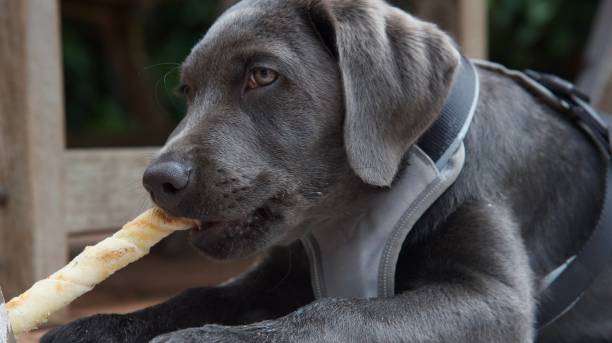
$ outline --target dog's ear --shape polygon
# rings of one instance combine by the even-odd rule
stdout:
[[[343,81],[346,113],[344,128],[344,142],[351,167],[364,182],[378,186],[387,186],[391,184],[396,174],[402,158],[408,149],[436,119],[446,99],[460,56],[451,39],[434,25],[419,20],[402,11],[387,4],[381,0],[313,0],[309,5],[310,20],[322,42],[337,59]]]

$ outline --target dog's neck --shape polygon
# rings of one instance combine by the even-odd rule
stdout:
[[[438,119],[404,157],[403,165],[390,187],[373,187],[362,182],[350,173],[335,187],[342,187],[336,192],[328,192],[321,202],[319,216],[313,213],[301,227],[302,241],[310,260],[312,272],[313,288],[317,297],[365,297],[390,296],[394,294],[394,278],[396,262],[401,250],[402,243],[421,216],[456,180],[463,167],[465,156],[463,141],[471,122],[479,94],[478,76],[474,67],[469,60],[463,59],[454,79],[449,95]]]
[[[441,169],[447,164],[449,159],[458,149],[465,136],[475,110],[479,90],[477,76],[474,67],[468,59],[462,56],[461,62],[456,72],[450,92],[443,108],[438,118],[420,138],[416,145]],[[348,218],[352,218],[366,210],[371,203],[371,199],[379,193],[389,191],[388,187],[375,187],[365,184],[358,176],[351,172],[347,163],[345,170],[333,187],[323,192],[326,194],[315,208],[311,209],[305,218],[309,218],[308,223],[326,221],[336,221],[345,222]],[[407,157],[413,146],[406,153],[392,187],[404,173],[405,168],[411,167],[407,164]]]

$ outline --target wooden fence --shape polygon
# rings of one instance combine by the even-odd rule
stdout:
[[[66,150],[65,145],[61,45],[59,5],[57,0],[0,0],[0,109],[0,284],[9,296],[22,291],[36,280],[49,275],[67,261],[67,239],[70,234],[117,228],[149,205],[148,197],[140,185],[141,174],[155,148],[133,149]],[[470,56],[485,57],[486,25],[485,0],[429,0],[431,5],[421,7],[423,17],[440,21],[442,26],[454,34]]]

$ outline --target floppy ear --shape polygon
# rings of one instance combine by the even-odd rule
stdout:
[[[387,186],[391,184],[398,170],[401,160],[406,152],[436,119],[447,97],[454,74],[460,60],[460,55],[450,38],[434,25],[419,20],[398,9],[391,6],[380,0],[316,0],[310,3],[309,13],[311,21],[322,41],[338,60],[343,82],[346,113],[344,128],[344,142],[350,165],[357,175],[366,183],[378,186]]]

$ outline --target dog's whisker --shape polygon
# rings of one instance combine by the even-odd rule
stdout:
[[[164,62],[155,64],[142,68],[142,72],[144,72],[157,67],[162,66],[171,65],[176,67],[180,67],[181,64],[180,63],[172,62]]]

